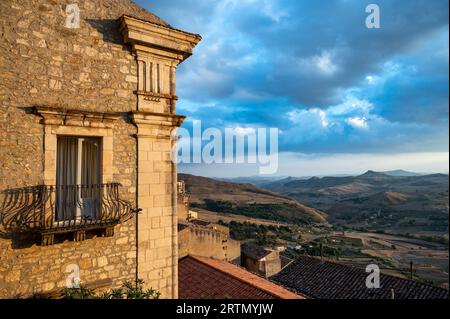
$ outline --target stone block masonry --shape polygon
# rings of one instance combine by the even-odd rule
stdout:
[[[69,135],[100,138],[102,142],[101,183],[116,182],[121,184],[120,197],[143,209],[138,217],[116,226],[113,237],[96,237],[77,242],[69,240],[50,246],[40,246],[29,238],[13,237],[0,228],[0,298],[25,297],[58,289],[65,285],[67,265],[78,264],[82,283],[87,284],[108,280],[114,288],[125,280],[144,279],[147,285],[160,291],[163,298],[177,298],[177,293],[176,166],[170,160],[170,150],[175,142],[171,136],[184,118],[176,115],[175,75],[178,64],[190,56],[200,36],[173,29],[167,23],[128,0],[85,0],[76,2],[80,10],[80,28],[66,28],[66,6],[68,2],[64,0],[1,0],[0,7],[0,191],[44,184],[51,185],[56,182],[56,152],[58,136]]]
[[[183,229],[178,232],[178,257],[180,259],[189,255],[216,259],[226,261],[233,262],[239,259],[241,254],[240,246],[240,242],[230,238],[228,233],[206,226],[195,225],[190,223],[183,225]]]
[[[25,239],[20,239],[21,248],[15,247],[15,241],[0,239],[0,298],[26,298],[36,295],[50,293],[54,291],[60,291],[65,288],[67,279],[74,274],[74,267],[79,268],[79,277],[82,284],[91,285],[96,285],[100,282],[106,282],[112,287],[117,287],[127,280],[134,281],[136,265],[136,246],[134,238],[129,234],[134,234],[134,222],[130,221],[116,228],[115,237],[93,238],[78,242],[69,241],[51,246],[39,246]]]

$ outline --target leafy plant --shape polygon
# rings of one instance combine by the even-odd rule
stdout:
[[[67,288],[63,291],[62,298],[65,299],[91,299],[95,298],[95,294],[94,290],[80,285],[79,288]]]
[[[83,286],[81,286],[78,288],[66,288],[63,293],[61,297],[63,299],[160,299],[160,292],[152,288],[148,289],[144,289],[144,282],[141,278],[134,283],[130,281],[125,281],[120,288],[116,288],[109,290],[97,295],[94,290]]]

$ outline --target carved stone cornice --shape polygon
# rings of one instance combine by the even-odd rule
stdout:
[[[173,127],[177,127],[181,126],[187,116],[178,115],[167,113],[141,112],[143,111],[132,111],[131,114],[131,118],[134,124],[138,125],[142,124],[143,125],[153,125]]]
[[[97,112],[85,110],[79,110],[59,108],[44,106],[36,106],[35,109],[36,114],[42,117],[42,123],[46,125],[72,126],[98,128],[113,128],[115,122],[121,117],[115,113]]]
[[[201,35],[194,34],[168,27],[166,27],[126,15],[124,15],[119,19],[120,25],[120,30],[124,38],[125,43],[128,43],[132,45],[134,51],[147,51],[150,53],[159,55],[182,62],[192,54],[192,49],[198,44],[201,39]]]
[[[137,137],[147,137],[167,139],[171,139],[173,130],[182,125],[182,124],[186,117],[178,115],[166,113],[160,113],[137,111],[132,111],[131,114],[131,119],[133,123],[137,126],[138,130]]]

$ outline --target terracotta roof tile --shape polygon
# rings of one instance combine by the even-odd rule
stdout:
[[[269,281],[251,273],[242,268],[227,262],[208,258],[189,256],[180,260],[178,265],[179,269],[179,297],[182,299],[286,299],[302,299],[304,298],[287,290]]]
[[[280,255],[281,267],[281,269],[285,268],[287,266],[292,262],[293,262],[293,260],[289,258],[282,255]]]
[[[380,276],[380,289],[370,289],[366,287],[366,279],[368,275],[365,270],[336,263],[327,261],[322,262],[316,258],[305,256],[301,256],[277,274],[270,279],[297,292],[298,293],[311,298],[324,299],[391,299],[393,289],[395,299],[449,299],[448,290],[419,282],[382,274]]]

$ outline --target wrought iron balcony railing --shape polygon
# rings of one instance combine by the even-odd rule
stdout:
[[[51,234],[100,228],[107,228],[130,219],[137,210],[133,209],[130,203],[120,198],[119,193],[120,184],[115,183],[96,185],[76,185],[54,186],[42,185],[2,191],[3,198],[0,204],[0,221],[6,231],[12,233],[34,231],[43,234]]]

